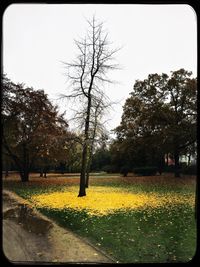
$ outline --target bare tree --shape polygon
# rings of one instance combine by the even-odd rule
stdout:
[[[105,119],[103,122],[103,118],[105,114],[108,114],[109,110],[115,102],[111,102],[108,97],[103,94],[103,92],[100,98],[94,98],[93,97],[91,106],[90,123],[89,137],[88,154],[87,158],[86,177],[85,184],[86,188],[88,188],[89,180],[89,176],[90,168],[94,151],[95,147],[101,144],[103,139],[105,143],[105,136],[109,136],[105,126],[107,121]],[[69,121],[73,121],[77,126],[78,131],[81,132],[84,130],[85,117],[87,110],[86,111],[87,106],[83,105],[82,107],[79,107],[79,110],[73,109],[74,115],[74,117]],[[79,139],[74,141],[78,142],[77,141],[83,146],[83,140],[79,134]]]
[[[96,102],[92,105],[91,113],[91,117],[90,124],[91,125],[90,130],[90,142],[88,150],[88,156],[86,172],[86,178],[85,185],[87,189],[89,185],[89,175],[92,159],[95,146],[95,144],[100,143],[103,135],[106,135],[106,131],[105,126],[104,127],[105,122],[102,122],[102,118],[105,113],[109,111],[107,110],[111,107],[112,103],[113,102],[106,102],[104,95],[102,93],[102,97]]]
[[[87,21],[89,26],[88,31],[84,39],[76,40],[75,39],[75,43],[78,50],[78,55],[74,61],[70,63],[64,63],[67,69],[67,77],[71,83],[72,91],[69,95],[65,95],[65,97],[78,99],[85,104],[86,110],[84,118],[84,135],[82,155],[81,171],[80,178],[80,182],[79,197],[86,196],[85,183],[85,179],[87,168],[87,160],[89,151],[90,139],[90,123],[91,119],[92,103],[96,101],[101,98],[103,90],[99,87],[105,82],[112,82],[106,75],[110,70],[114,70],[118,68],[118,65],[113,63],[114,61],[114,56],[119,49],[111,49],[110,46],[111,44],[108,40],[108,33],[104,31],[103,27],[103,23],[98,23],[94,15],[91,21]]]

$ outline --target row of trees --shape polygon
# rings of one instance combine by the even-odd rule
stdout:
[[[28,88],[21,84],[15,84],[12,82],[4,75],[2,78],[2,126],[3,161],[5,166],[11,160],[19,172],[22,181],[28,181],[30,171],[39,168],[41,172],[41,177],[46,171],[48,166],[59,165],[63,162],[70,162],[73,151],[77,149],[75,134],[68,131],[68,124],[63,114],[58,114],[58,108],[51,103],[43,90],[33,90],[33,88]]]
[[[70,84],[71,92],[60,97],[75,100],[79,109],[75,111],[74,119],[78,122],[80,131],[78,135],[69,131],[68,124],[63,114],[59,114],[58,107],[52,104],[43,90],[35,90],[26,87],[22,84],[14,84],[6,76],[2,76],[2,116],[3,132],[2,136],[4,161],[11,159],[20,173],[21,181],[28,181],[30,171],[39,166],[42,176],[48,166],[67,166],[70,172],[74,164],[80,168],[80,187],[78,196],[85,196],[89,181],[89,173],[91,169],[95,170],[107,165],[107,169],[112,166],[116,166],[115,170],[119,171],[122,166],[128,169],[140,166],[157,166],[162,169],[166,153],[175,159],[175,176],[179,176],[179,159],[181,155],[193,155],[196,151],[197,105],[197,79],[191,77],[192,73],[182,69],[172,72],[170,77],[166,74],[152,74],[142,81],[137,80],[129,97],[124,105],[121,123],[115,130],[116,136],[109,148],[106,148],[107,134],[102,122],[102,118],[111,105],[103,90],[103,84],[112,82],[107,76],[107,72],[119,68],[113,59],[119,49],[112,49],[108,40],[108,35],[102,24],[94,18],[88,22],[88,30],[84,38],[74,41],[78,52],[74,61],[65,64],[67,77]],[[103,143],[103,149],[97,150],[98,145]],[[101,162],[103,156],[105,160]]]
[[[180,166],[179,161],[181,155],[191,155],[196,153],[197,127],[197,78],[191,78],[192,73],[182,69],[172,72],[170,77],[166,74],[153,74],[148,76],[148,78],[142,81],[137,80],[129,97],[124,105],[122,119],[120,124],[115,130],[117,137],[113,144],[112,149],[119,164],[126,165],[128,168],[138,166],[154,166],[163,167],[165,155],[169,155],[174,159],[175,165],[175,176],[179,177]]]
[[[76,59],[69,63],[64,63],[67,69],[66,74],[70,83],[71,93],[61,97],[64,98],[75,99],[79,104],[79,108],[74,117],[79,120],[81,133],[78,137],[68,138],[67,124],[62,115],[58,115],[57,108],[52,106],[43,91],[34,91],[29,88],[23,88],[23,85],[14,85],[4,77],[3,82],[4,107],[3,108],[3,124],[4,128],[3,141],[5,153],[12,158],[20,172],[21,177],[23,181],[28,180],[28,173],[37,159],[46,159],[51,152],[59,147],[61,142],[64,149],[68,147],[66,143],[69,140],[74,140],[80,144],[82,149],[81,164],[80,185],[79,196],[86,196],[86,187],[88,187],[89,175],[95,144],[101,139],[105,139],[104,128],[101,119],[104,113],[111,105],[103,90],[103,84],[112,82],[107,76],[108,71],[116,69],[118,66],[114,62],[114,56],[118,49],[112,49],[108,40],[108,35],[103,26],[103,23],[98,22],[94,16],[91,21],[88,21],[88,30],[84,38],[75,41],[78,53]],[[59,152],[62,158],[62,151]],[[17,107],[20,111],[16,112]]]
[[[192,73],[182,69],[177,71],[171,72],[171,76],[164,74],[150,74],[147,79],[141,81],[137,80],[134,85],[133,90],[127,99],[123,108],[122,120],[119,126],[115,129],[116,137],[112,142],[109,149],[101,148],[96,151],[92,165],[92,170],[103,170],[113,172],[119,172],[123,169],[127,171],[131,171],[135,168],[140,167],[156,167],[161,173],[168,163],[169,158],[174,161],[174,170],[176,178],[180,176],[180,156],[188,156],[188,160],[192,156],[196,156],[197,148],[197,78],[191,78]]]
[[[150,75],[143,81],[136,81],[133,90],[125,103],[121,123],[115,130],[117,136],[110,146],[106,145],[107,137],[105,130],[100,122],[104,111],[110,105],[105,105],[101,98],[96,99],[90,110],[90,125],[87,142],[83,133],[78,135],[69,131],[67,122],[64,118],[64,114],[59,115],[57,106],[53,106],[42,89],[36,91],[31,88],[27,88],[22,84],[13,84],[6,76],[2,76],[2,118],[3,130],[2,134],[4,163],[12,161],[19,172],[22,181],[28,181],[30,171],[40,169],[41,174],[46,171],[48,166],[70,171],[82,169],[84,146],[87,146],[87,158],[85,170],[84,187],[88,187],[90,169],[94,170],[119,171],[123,166],[132,171],[133,167],[146,166],[156,166],[162,169],[165,155],[169,155],[175,162],[175,176],[179,176],[179,158],[183,155],[196,155],[197,124],[197,78],[191,78],[191,72],[182,69],[172,72],[171,77],[165,74],[160,75],[156,74]],[[84,114],[88,115],[84,109],[77,112],[75,118],[84,129],[85,118]],[[97,148],[100,143],[101,147]]]
[[[46,177],[46,173],[50,170],[58,170],[61,172],[80,172],[82,167],[81,163],[83,150],[85,143],[85,136],[81,130],[83,131],[86,111],[80,109],[75,115],[74,120],[79,121],[79,134],[69,131],[68,123],[65,118],[65,114],[59,114],[58,107],[52,104],[43,90],[36,90],[26,87],[22,84],[15,84],[4,75],[1,80],[2,88],[2,135],[2,140],[3,168],[6,172],[11,169],[19,171],[22,183],[28,181],[30,172],[35,171],[40,172],[40,176]],[[86,174],[84,187],[88,187],[89,181],[89,174],[93,155],[96,148],[99,144],[106,144],[107,135],[103,125],[100,121],[104,112],[109,106],[101,97],[91,106],[90,115],[90,127],[88,133]]]

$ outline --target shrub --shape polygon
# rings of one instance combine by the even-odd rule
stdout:
[[[112,173],[112,166],[110,165],[106,165],[102,167],[102,171],[104,171],[108,173]]]
[[[127,166],[123,166],[120,171],[120,174],[123,174],[124,178],[125,177],[128,175],[129,169]]]
[[[180,164],[179,170],[180,168],[180,173],[188,175],[197,175],[197,166],[195,165],[186,166],[185,164]],[[171,166],[165,166],[163,172],[172,173],[176,172],[175,171],[175,166],[173,165],[169,165]]]
[[[104,171],[108,173],[113,173],[117,172],[116,167],[115,165],[106,165],[102,167],[101,170],[102,171]]]
[[[157,171],[158,171],[157,167],[151,166],[153,167],[149,166],[151,167],[145,167],[135,168],[133,169],[133,173],[136,174],[144,176],[151,176],[156,175]]]
[[[168,165],[170,166],[165,166],[163,170],[163,172],[171,173],[172,171],[172,174],[175,170],[175,166],[173,165]]]
[[[197,175],[197,166],[195,165],[190,165],[192,166],[187,166],[183,168],[181,172],[183,173],[181,174],[193,175]]]

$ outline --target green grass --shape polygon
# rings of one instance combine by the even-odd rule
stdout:
[[[104,250],[120,262],[127,262],[131,263],[138,262],[186,262],[190,260],[195,253],[196,242],[195,223],[194,216],[190,215],[194,212],[187,207],[180,207],[173,210],[169,213],[162,209],[157,210],[152,213],[145,211],[130,212],[128,213],[118,212],[114,214],[101,217],[89,216],[83,212],[77,212],[70,210],[66,210],[58,211],[54,210],[40,209],[42,213],[52,218],[61,225],[70,229],[83,237],[87,237],[90,241]]]
[[[53,219],[60,225],[69,229],[81,236],[86,238],[92,243],[106,252],[119,262],[126,263],[150,263],[157,262],[161,263],[176,262],[188,262],[194,256],[196,249],[196,223],[194,215],[194,207],[185,204],[175,206],[141,210],[126,212],[117,212],[113,214],[102,216],[101,217],[88,215],[86,212],[67,209],[57,210],[40,208],[40,212]],[[192,183],[167,183],[163,184],[152,180],[152,183],[138,182],[126,183],[124,179],[117,180],[113,179],[105,183],[105,177],[103,181],[98,181],[98,185],[105,186],[118,186],[123,187],[134,193],[139,192],[151,192],[166,193],[166,192],[190,195],[195,193],[195,185]],[[9,181],[4,184],[5,188],[12,190],[24,198],[28,198],[32,195],[47,192],[62,190],[69,185],[55,184],[50,184],[46,186],[41,186],[39,184],[32,184],[24,185],[16,181]],[[91,180],[91,186],[95,186],[97,182]]]

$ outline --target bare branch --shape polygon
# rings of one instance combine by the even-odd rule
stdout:
[[[96,135],[102,131],[104,127],[102,126],[100,122],[106,110],[110,108],[111,104],[109,100],[105,95],[102,89],[100,89],[100,85],[105,82],[109,83],[113,82],[105,75],[110,71],[117,69],[118,65],[114,63],[114,56],[120,49],[110,49],[110,43],[108,41],[108,33],[105,33],[103,29],[104,23],[100,22],[97,23],[95,16],[93,16],[92,20],[87,20],[89,27],[86,37],[79,40],[75,40],[75,44],[79,53],[75,60],[69,63],[65,62],[64,64],[67,70],[66,76],[71,83],[72,93],[60,96],[61,98],[76,99],[81,99],[83,106],[76,111],[73,120],[78,122],[80,127],[84,128],[82,160],[82,165],[79,196],[85,195],[84,186],[86,169],[88,168],[88,150],[92,151],[96,139]]]

